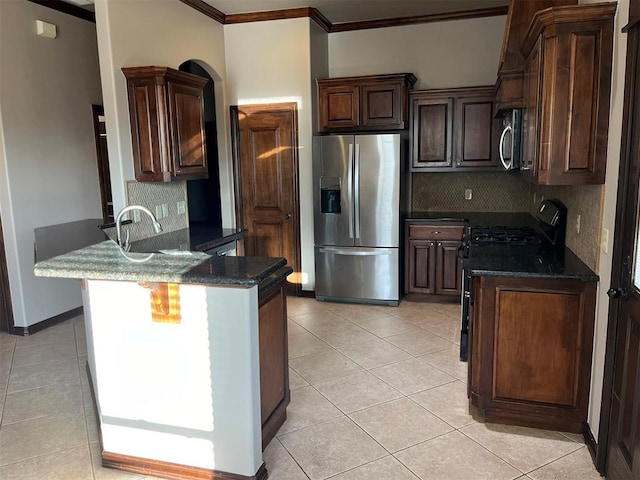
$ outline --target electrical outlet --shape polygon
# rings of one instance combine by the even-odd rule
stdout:
[[[605,254],[609,254],[609,230],[605,228],[603,228],[602,235],[602,248]]]
[[[169,214],[169,210],[168,205],[169,204],[165,203],[161,205],[162,209],[162,217],[164,218],[168,216]]]
[[[576,233],[578,234],[580,233],[581,219],[581,215],[577,215],[576,222]]]
[[[465,200],[471,200],[472,198],[472,189],[465,189],[464,196]]]
[[[137,223],[141,221],[141,211],[137,209],[135,210],[133,210],[133,222]]]
[[[186,212],[186,202],[184,201],[178,201],[177,204],[177,213],[178,215],[185,214]]]
[[[156,219],[160,219],[163,218],[162,215],[162,206],[160,205],[156,205],[155,208],[155,213]]]

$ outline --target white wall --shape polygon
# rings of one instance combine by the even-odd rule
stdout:
[[[505,26],[506,16],[491,17],[420,24],[416,25],[335,33],[329,34],[329,56],[330,76],[335,77],[384,73],[413,72],[418,80],[414,89],[448,88],[469,86],[490,85],[495,84]]]
[[[225,26],[228,91],[228,105],[296,102],[298,107],[299,174],[300,190],[300,213],[302,286],[303,290],[312,290],[315,284],[313,243],[312,158],[312,107],[315,90],[312,86],[311,36],[313,31],[314,44],[322,45],[322,36],[308,18],[293,19],[230,25]],[[321,69],[322,61],[316,60],[313,69]]]
[[[607,253],[600,247],[599,270],[600,279],[597,303],[590,399],[588,421],[595,439],[598,440],[604,370],[604,364],[608,318],[609,299],[606,294],[611,284],[613,234],[615,225],[616,201],[618,186],[618,174],[621,149],[622,125],[626,55],[627,34],[621,32],[622,27],[628,23],[629,0],[619,0],[618,4],[614,29],[614,53],[612,73],[611,108],[610,115],[604,200],[602,211],[602,227],[610,231],[609,248]],[[595,0],[583,0],[579,3],[599,3]]]
[[[232,173],[229,145],[229,124],[225,98],[225,67],[224,34],[222,25],[177,0],[163,1],[138,0],[134,1],[110,0],[96,0],[95,4],[101,76],[102,80],[114,207],[116,212],[126,205],[125,181],[134,179],[134,173],[126,80],[121,70],[121,67],[155,65],[176,68],[186,60],[196,60],[214,80],[217,111],[217,121],[223,226],[228,227],[235,225],[233,200]]]
[[[98,63],[95,24],[22,0],[0,1],[0,113],[1,117],[0,182],[0,210],[2,214],[15,326],[25,327],[80,306],[82,301],[77,281],[36,278],[33,273],[33,228],[101,216],[100,198],[91,104],[102,104]],[[36,18],[58,26],[58,38],[49,39],[36,35]]]

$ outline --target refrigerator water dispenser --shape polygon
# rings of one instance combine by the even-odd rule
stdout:
[[[321,213],[326,214],[341,214],[341,179],[337,177],[323,177],[320,178],[321,208]]]

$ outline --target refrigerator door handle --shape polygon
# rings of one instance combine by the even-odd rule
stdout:
[[[354,157],[355,161],[354,172],[354,192],[355,230],[355,238],[358,239],[360,238],[360,146],[357,142],[355,145],[355,153]]]
[[[351,142],[349,145],[348,157],[347,178],[347,199],[349,208],[348,209],[349,237],[350,238],[354,238],[353,204],[353,151],[354,147]]]
[[[351,248],[335,247],[321,247],[318,252],[322,253],[339,255],[356,256],[385,256],[392,255],[395,249],[373,248],[357,248],[349,247]]]

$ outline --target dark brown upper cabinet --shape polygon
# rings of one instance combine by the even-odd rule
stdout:
[[[497,168],[498,162],[496,153],[497,141],[497,122],[494,118],[494,87],[483,87],[415,91],[410,93],[411,105],[411,145],[412,171],[449,171],[453,168],[459,169],[480,168]]]
[[[612,65],[613,29],[616,3],[599,3],[551,8],[537,12],[523,42],[522,52],[526,57],[523,121],[522,155],[521,170],[526,177],[539,184],[554,185],[603,184],[605,179]]]
[[[400,130],[408,128],[408,93],[417,79],[410,73],[397,74],[318,79],[319,111],[319,133]]]
[[[535,13],[544,9],[555,6],[576,5],[578,0],[511,0],[509,5],[496,86],[496,106],[498,110],[514,108],[521,108],[523,104],[523,90],[525,63],[525,58],[521,51],[522,42]]]
[[[121,68],[127,80],[135,175],[136,180],[144,182],[167,182],[177,179],[183,180],[207,178],[208,174],[205,138],[203,89],[208,79],[166,67],[146,66],[140,67]]]

